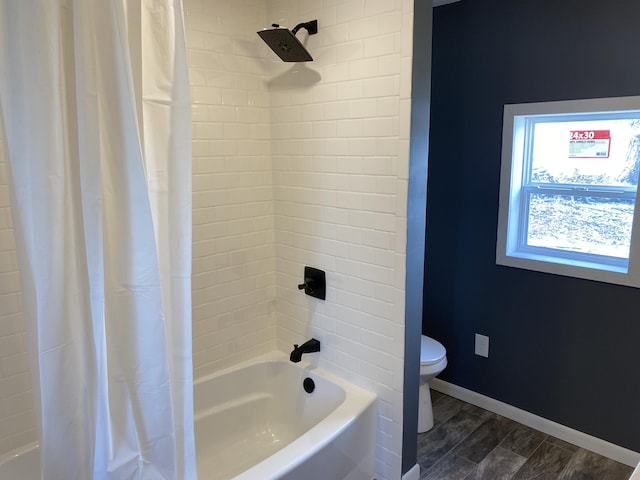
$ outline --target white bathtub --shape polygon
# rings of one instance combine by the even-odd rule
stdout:
[[[304,362],[293,364],[281,353],[274,353],[254,361],[196,380],[194,388],[195,428],[199,480],[328,480],[369,480],[373,479],[376,417],[375,395],[318,369],[305,368]],[[40,480],[40,459],[37,445],[31,445],[0,459],[0,480]],[[310,377],[315,383],[315,390],[309,394],[303,390],[303,380]]]
[[[368,480],[373,479],[376,417],[375,406],[375,395],[319,370],[311,369],[292,363],[281,354],[271,354],[256,361],[197,380],[194,387],[195,429],[199,480],[270,480],[325,480],[329,479]],[[302,384],[305,378],[311,378],[315,384],[315,391],[306,394]]]

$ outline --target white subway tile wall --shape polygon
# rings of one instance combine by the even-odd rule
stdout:
[[[5,145],[0,137],[0,456],[24,445],[36,441],[35,423],[24,320],[21,302],[21,291],[15,246],[8,182],[8,170],[5,160]]]
[[[194,376],[200,376],[276,348],[275,284],[275,262],[270,118],[266,53],[256,32],[267,24],[267,3],[263,0],[184,0],[190,81],[192,86],[193,121],[193,273],[192,281]]]
[[[268,0],[269,23],[276,21],[289,28],[303,21],[318,19],[319,33],[310,37],[303,29],[297,34],[315,58],[310,64],[270,63],[269,74],[280,87],[271,91],[272,148],[277,292],[277,347],[288,352],[294,344],[315,336],[322,341],[322,351],[314,360],[318,365],[377,393],[380,399],[376,459],[376,479],[400,478],[403,386],[405,262],[413,2],[397,0],[342,0],[322,1]],[[296,287],[302,280],[304,264],[326,270],[328,290],[325,302],[303,295]]]

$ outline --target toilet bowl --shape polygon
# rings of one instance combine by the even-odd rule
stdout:
[[[443,371],[447,365],[446,350],[442,344],[432,338],[422,335],[421,339],[420,368],[419,404],[418,419],[418,433],[423,433],[431,429],[434,423],[429,381]]]

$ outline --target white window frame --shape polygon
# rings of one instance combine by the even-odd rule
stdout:
[[[640,287],[640,212],[637,191],[631,235],[631,243],[628,263],[592,254],[569,254],[561,256],[550,254],[548,249],[527,246],[523,248],[522,231],[522,217],[525,213],[523,187],[524,170],[529,159],[525,158],[531,147],[526,144],[526,131],[535,121],[566,120],[580,120],[608,118],[640,118],[640,96],[504,105],[502,155],[496,257],[496,264],[505,266],[635,287]],[[547,190],[543,193],[557,194],[564,188],[559,185],[557,191]],[[599,187],[593,187],[587,196],[597,195]]]

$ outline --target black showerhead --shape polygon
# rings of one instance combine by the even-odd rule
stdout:
[[[257,32],[258,34],[277,55],[285,62],[303,62],[312,61],[313,58],[302,44],[295,36],[298,30],[302,28],[308,29],[309,35],[317,34],[317,19],[309,22],[299,24],[291,31],[288,29],[279,27],[279,25],[274,24],[272,29],[266,29]]]

